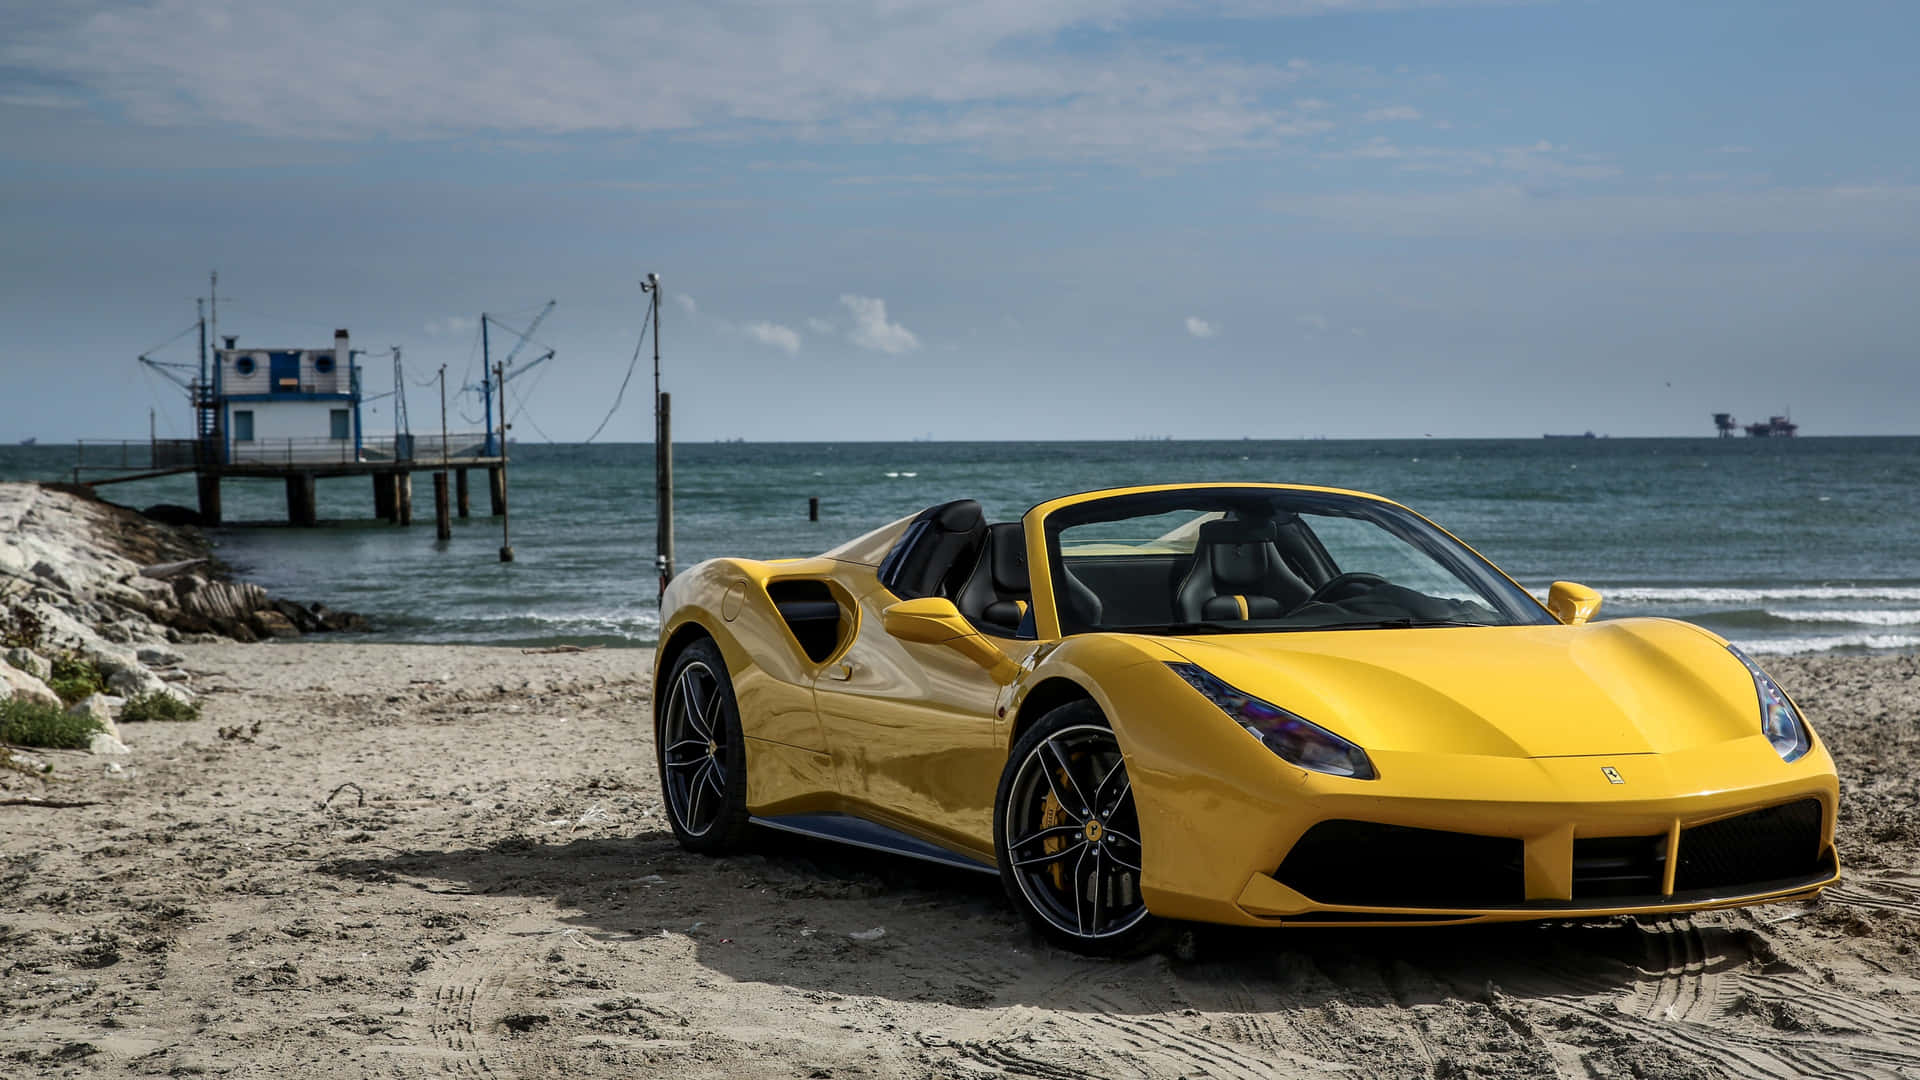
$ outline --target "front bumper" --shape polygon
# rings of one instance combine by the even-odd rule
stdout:
[[[1196,779],[1134,769],[1147,857],[1142,887],[1149,909],[1163,916],[1250,925],[1425,924],[1679,912],[1810,897],[1840,875],[1832,835],[1839,790],[1824,747],[1788,766],[1759,737],[1673,754],[1527,759],[1427,755],[1375,755],[1382,779],[1359,781],[1304,772],[1273,760]]]

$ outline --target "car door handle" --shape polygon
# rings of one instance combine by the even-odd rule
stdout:
[[[851,679],[854,669],[852,664],[847,662],[839,662],[830,666],[827,673],[830,678],[840,681],[846,681]]]

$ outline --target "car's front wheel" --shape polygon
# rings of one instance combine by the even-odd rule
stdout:
[[[995,844],[1003,885],[1011,902],[1034,927],[1056,944],[1089,955],[1117,956],[1134,954],[1154,947],[1166,936],[1166,924],[1150,914],[1140,893],[1142,851],[1138,816],[1124,761],[1113,732],[1094,703],[1082,700],[1049,711],[1015,742],[996,797]]]
[[[694,851],[716,854],[738,847],[749,828],[746,807],[746,756],[739,714],[725,662],[712,640],[701,640],[686,647],[655,691],[658,702],[656,737],[661,781],[671,827],[682,846]]]

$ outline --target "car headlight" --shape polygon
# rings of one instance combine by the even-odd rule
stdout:
[[[1811,735],[1804,721],[1780,687],[1748,656],[1738,648],[1728,645],[1729,650],[1751,673],[1759,699],[1762,731],[1785,762],[1793,762],[1808,752],[1812,746]]]
[[[1168,667],[1282,759],[1301,768],[1337,776],[1368,780],[1378,775],[1364,749],[1298,715],[1236,689],[1194,664],[1169,662]]]

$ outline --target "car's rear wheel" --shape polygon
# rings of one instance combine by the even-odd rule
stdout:
[[[660,699],[657,712],[656,739],[661,780],[670,825],[681,845],[702,853],[721,853],[739,846],[747,833],[745,749],[738,710],[724,660],[714,642],[702,639],[684,649],[655,693]]]
[[[995,844],[1003,885],[1011,902],[1034,927],[1056,944],[1084,954],[1110,956],[1131,955],[1154,947],[1164,939],[1168,926],[1149,912],[1140,893],[1142,851],[1138,816],[1124,761],[1115,737],[1095,703],[1083,700],[1056,708],[1042,717],[1014,744],[996,798]]]

